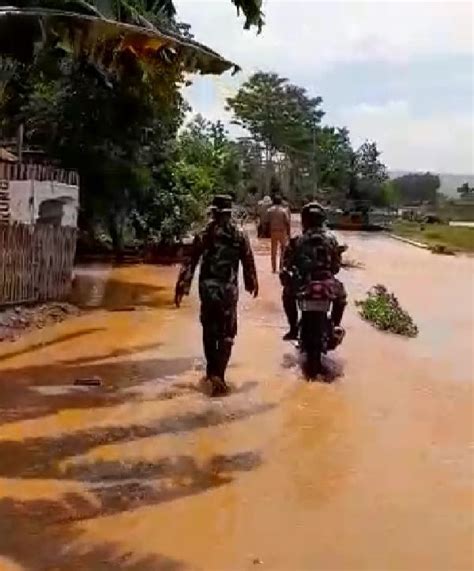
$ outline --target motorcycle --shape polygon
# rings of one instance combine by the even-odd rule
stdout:
[[[314,379],[323,372],[322,355],[333,350],[342,343],[345,333],[344,329],[333,325],[330,315],[331,305],[336,296],[336,283],[331,273],[317,277],[321,278],[310,282],[301,289],[297,296],[298,303],[301,314],[299,325],[299,346],[305,357],[305,373],[309,379]]]

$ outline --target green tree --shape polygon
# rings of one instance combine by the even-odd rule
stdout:
[[[347,191],[349,186],[353,152],[349,136],[349,131],[345,128],[338,128],[326,126],[318,131],[317,142],[317,159],[319,178],[319,185],[322,190],[338,190]]]
[[[313,139],[313,134],[324,113],[320,108],[322,101],[320,97],[310,98],[304,89],[291,84],[287,80],[274,73],[257,72],[242,85],[235,97],[228,98],[227,102],[234,115],[234,123],[248,130],[256,142],[260,142],[270,156],[275,153],[307,150]]]
[[[383,183],[388,180],[388,176],[386,167],[380,160],[380,153],[375,142],[366,141],[352,154],[351,161],[350,179],[349,188],[349,198],[357,202],[366,203],[366,205],[384,206],[383,190]]]
[[[381,183],[388,179],[386,166],[379,160],[381,154],[375,142],[366,141],[359,147],[355,153],[355,162],[354,166],[356,175],[362,180],[365,180],[376,183]]]
[[[143,195],[149,193],[152,186],[153,166],[163,161],[167,146],[172,142],[184,115],[185,106],[179,90],[180,70],[171,65],[166,68],[160,81],[156,81],[155,76],[145,78],[139,64],[128,65],[127,80],[116,78],[104,78],[95,67],[67,56],[47,59],[48,54],[42,54],[26,71],[21,99],[14,97],[16,89],[0,103],[0,113],[4,104],[9,111],[3,114],[5,131],[10,131],[18,124],[25,124],[25,140],[44,149],[50,158],[62,166],[79,171],[81,183],[81,207],[80,224],[83,229],[107,228],[118,252],[121,248],[127,216],[142,200]]]
[[[322,99],[319,97],[311,98],[306,91],[274,73],[257,72],[244,83],[235,96],[227,100],[228,107],[234,114],[233,122],[247,130],[251,135],[255,144],[260,146],[265,165],[265,186],[268,192],[271,179],[274,175],[275,165],[284,155],[289,161],[291,186],[296,186],[297,171],[308,170],[308,165],[314,172],[315,164],[315,145],[318,127],[324,114],[321,108]]]
[[[198,114],[180,134],[170,150],[168,160],[154,173],[151,192],[134,212],[134,216],[143,236],[168,243],[180,240],[193,225],[204,220],[207,207],[213,195],[224,192],[231,193],[238,190],[241,181],[240,158],[237,145],[230,141],[221,122],[211,123]]]
[[[400,203],[400,197],[396,186],[392,180],[387,180],[381,184],[381,191],[378,197],[378,206],[396,208]]]
[[[398,193],[402,204],[417,203],[427,202],[431,204],[436,204],[437,200],[437,192],[440,186],[440,180],[438,175],[434,175],[430,173],[412,173],[394,179],[393,182]]]
[[[178,147],[180,155],[180,160],[191,168],[195,168],[204,173],[209,181],[209,193],[227,192],[234,192],[239,183],[241,175],[240,170],[240,158],[238,146],[230,140],[222,122],[218,121],[213,123],[206,120],[201,115],[197,115],[189,124],[178,139]]]

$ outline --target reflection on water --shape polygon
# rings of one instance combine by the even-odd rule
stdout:
[[[109,267],[96,267],[90,270],[84,268],[75,274],[71,295],[71,302],[83,308],[103,308],[111,310],[120,310],[124,311],[138,307],[158,307],[164,304],[169,304],[171,296],[169,288],[150,283],[130,281],[130,276],[133,272],[133,268],[126,268],[112,272]]]

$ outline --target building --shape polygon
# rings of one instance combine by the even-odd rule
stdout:
[[[55,168],[49,165],[27,164],[4,160],[0,160],[0,222],[7,223],[36,224],[41,223],[59,226],[77,227],[77,222],[79,206],[79,182],[77,173]]]
[[[49,165],[19,163],[10,152],[2,152],[0,163],[0,306],[23,303],[33,303],[66,298],[70,290],[76,245],[77,225],[79,202],[79,187],[77,174],[53,167]]]

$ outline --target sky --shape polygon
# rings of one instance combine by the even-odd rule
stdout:
[[[229,127],[231,134],[240,134],[230,124],[230,115],[225,110],[225,99],[236,92],[240,84],[256,71],[273,71],[306,89],[311,96],[322,95],[326,124],[348,127],[355,147],[367,140],[375,140],[383,154],[382,159],[390,169],[470,174],[474,172],[474,119],[473,30],[474,2],[458,2],[454,0],[427,2],[396,0],[377,0],[366,2],[344,0],[264,0],[265,26],[261,34],[243,30],[243,19],[238,17],[230,0],[174,0],[180,20],[191,24],[195,38],[242,67],[242,72],[233,77],[229,73],[219,77],[198,77],[185,93],[195,113],[199,112],[211,120],[222,119]]]

